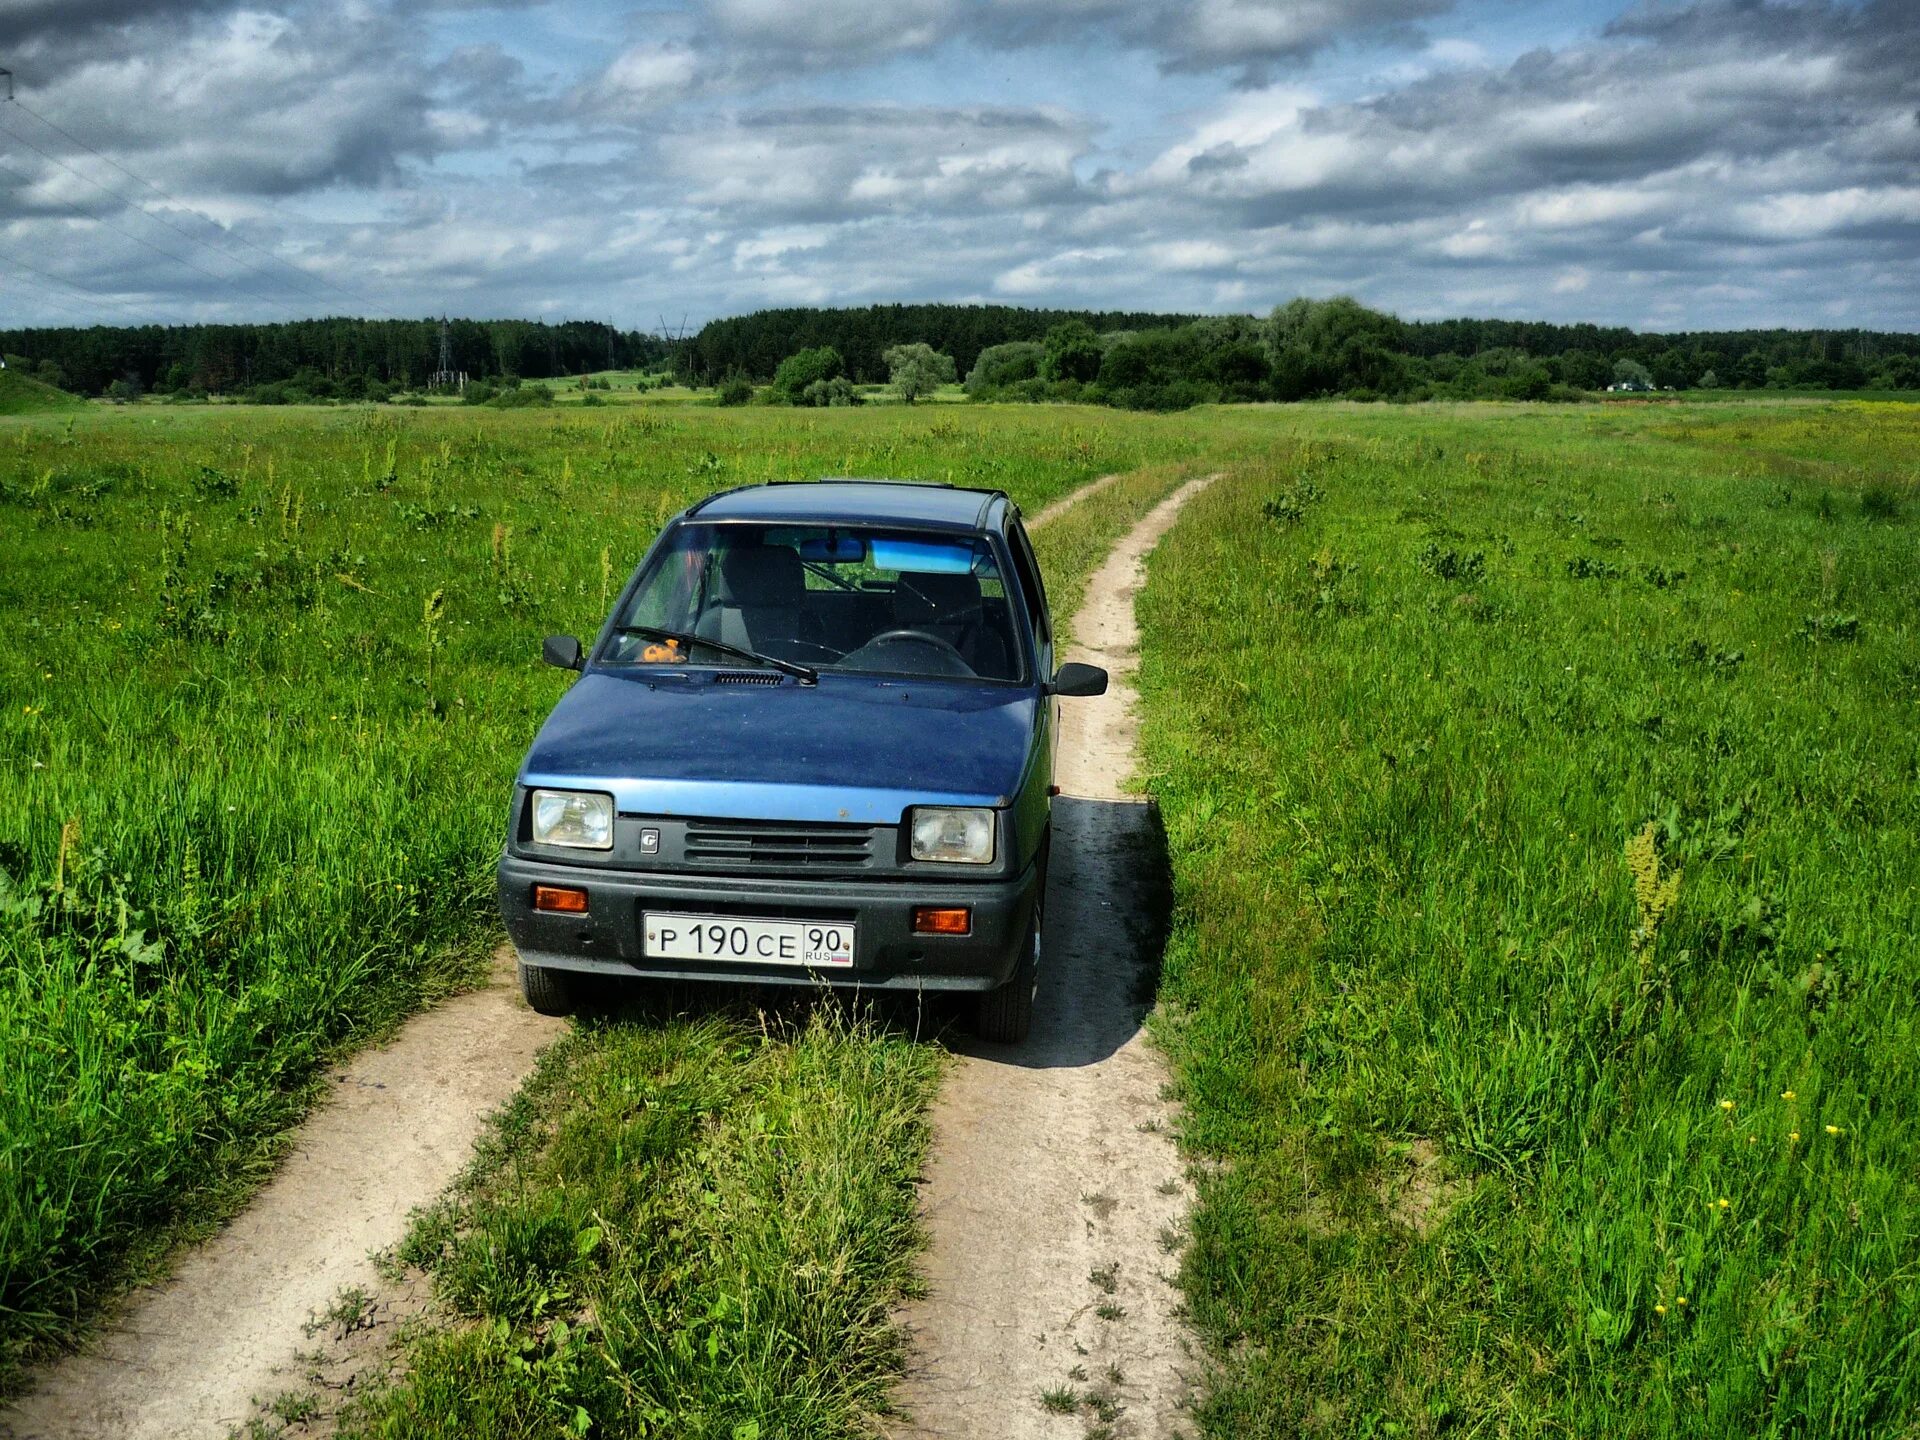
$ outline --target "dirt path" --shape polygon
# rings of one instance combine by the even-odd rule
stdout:
[[[27,1440],[219,1440],[254,1414],[253,1401],[299,1385],[298,1352],[313,1347],[302,1329],[310,1317],[324,1313],[344,1288],[357,1286],[380,1298],[386,1290],[368,1256],[402,1238],[409,1210],[435,1198],[467,1164],[486,1115],[515,1094],[542,1049],[565,1025],[533,1014],[517,996],[510,957],[497,957],[493,984],[454,998],[412,1019],[388,1045],[359,1054],[336,1075],[332,1093],[300,1128],[288,1157],[247,1209],[209,1242],[186,1255],[171,1278],[134,1297],[116,1322],[82,1352],[44,1373],[37,1388],[0,1415],[0,1434]]]
[[[898,1399],[909,1418],[894,1434],[1008,1440],[1076,1440],[1103,1424],[1114,1437],[1166,1437],[1184,1432],[1187,1376],[1195,1366],[1171,1281],[1189,1195],[1170,1131],[1163,1064],[1142,1034],[1144,967],[1156,959],[1163,921],[1164,847],[1153,808],[1125,789],[1136,764],[1134,597],[1143,582],[1145,557],[1208,478],[1186,482],[1123,540],[1091,580],[1075,630],[1083,641],[1067,657],[1107,666],[1114,680],[1105,698],[1063,701],[1054,843],[1038,1009],[1031,1039],[1018,1048],[973,1044],[949,1077],[933,1115],[934,1148],[922,1203],[932,1239],[925,1267],[929,1294],[905,1314],[915,1355]],[[1063,1390],[1074,1391],[1079,1409],[1068,1412]]]
[[[1117,472],[1099,477],[1059,498],[1025,520],[1026,527],[1030,531],[1047,524],[1086,499],[1098,493],[1122,478],[1122,474]]]

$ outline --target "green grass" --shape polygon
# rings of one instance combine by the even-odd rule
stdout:
[[[1353,406],[1219,419],[1222,445],[1263,434],[1265,452],[1198,499],[1153,561],[1141,613],[1149,769],[1164,810],[1179,890],[1159,1031],[1176,1064],[1186,1143],[1206,1157],[1184,1284],[1220,1366],[1201,1413],[1208,1434],[1908,1435],[1920,1401],[1920,1037],[1915,1023],[1920,931],[1920,521],[1913,407],[1725,408],[1659,414],[1476,407],[1400,412]]]
[[[260,1176],[326,1058],[381,1032],[430,995],[473,978],[476,959],[497,937],[490,876],[514,768],[566,678],[536,663],[543,633],[591,633],[663,518],[696,496],[776,475],[891,474],[1003,486],[1033,509],[1095,475],[1141,463],[1188,442],[1163,427],[1102,413],[1042,411],[601,413],[125,408],[0,425],[0,524],[10,548],[0,591],[0,1115],[0,1384],[24,1353],[69,1340],[102,1292],[142,1269],[176,1232],[230,1208]]]
[[[324,1061],[462,982],[496,936],[490,873],[513,767],[566,679],[534,661],[541,634],[590,632],[664,516],[711,489],[777,475],[888,474],[1006,487],[1029,514],[1097,474],[1130,472],[1035,536],[1063,621],[1107,547],[1186,475],[1225,470],[1156,555],[1142,610],[1150,776],[1166,812],[1181,901],[1161,1021],[1204,1177],[1184,1282],[1219,1367],[1201,1416],[1210,1433],[1893,1434],[1920,1403],[1915,1030],[1917,819],[1915,407],[1746,402],[1648,406],[1239,407],[1166,417],[1064,407],[428,409],[95,408],[0,423],[0,1068],[0,1385],[26,1356],[72,1340],[109,1292],[259,1179]],[[857,1434],[892,1360],[880,1314],[902,1285],[928,1055],[859,1027],[759,1027],[730,1014],[699,1023],[634,1015],[563,1041],[471,1184],[419,1243],[453,1322],[422,1339],[411,1376],[354,1421],[372,1432],[557,1433],[582,1409],[601,1432]],[[1678,900],[1645,944],[1623,847],[1649,823]],[[819,1262],[846,1292],[810,1290]]]
[[[80,408],[84,403],[80,398],[12,369],[0,369],[0,416],[27,415]]]
[[[418,1220],[402,1258],[432,1270],[438,1321],[409,1339],[402,1376],[349,1411],[344,1436],[529,1436],[839,1437],[866,1433],[867,1418],[883,1409],[900,1342],[890,1312],[910,1284],[915,1242],[913,1194],[926,1147],[925,1111],[940,1064],[935,1049],[851,1024],[829,1008],[806,1020],[632,1019],[587,1026],[547,1053],[540,1073],[510,1109],[467,1190]]]

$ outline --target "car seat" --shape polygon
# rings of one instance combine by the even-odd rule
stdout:
[[[797,552],[788,546],[734,543],[722,550],[718,559],[716,593],[701,616],[695,633],[738,647],[804,663],[822,659],[818,621],[804,610],[806,594],[803,564]]]
[[[953,645],[977,675],[998,679],[1011,678],[1008,649],[1004,636],[987,622],[979,579],[971,574],[906,573],[898,580],[894,598],[895,625],[935,635]]]

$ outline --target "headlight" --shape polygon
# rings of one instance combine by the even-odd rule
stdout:
[[[533,790],[531,794],[532,838],[535,843],[576,848],[607,850],[613,847],[613,803],[610,795],[595,793],[545,790]]]
[[[910,854],[914,860],[974,864],[991,864],[995,855],[994,812],[988,809],[918,808],[910,814]]]

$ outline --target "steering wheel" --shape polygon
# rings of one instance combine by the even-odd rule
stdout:
[[[971,667],[957,648],[940,636],[914,628],[896,628],[876,635],[866,642],[866,646],[877,646],[898,643],[910,643],[919,644],[936,650],[964,667],[969,674],[973,673]]]

